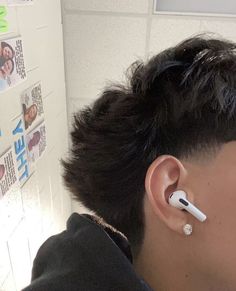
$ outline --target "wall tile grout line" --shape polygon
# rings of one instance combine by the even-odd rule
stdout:
[[[145,47],[145,57],[147,60],[149,56],[150,44],[151,29],[152,23],[153,7],[153,0],[149,0],[149,4],[148,11],[149,11],[147,19],[146,37],[145,42],[146,40]]]
[[[13,266],[11,256],[8,241],[7,243],[7,247],[9,260],[10,262],[11,271],[13,279],[13,283],[16,291],[16,283],[13,271]]]
[[[73,10],[65,9],[65,15],[84,15],[84,16],[88,15],[95,16],[110,16],[121,17],[138,18],[143,18],[148,16],[149,12],[145,13],[140,13],[122,12],[106,11],[102,11],[84,10],[79,10],[77,9]]]

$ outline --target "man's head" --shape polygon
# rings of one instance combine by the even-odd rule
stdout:
[[[168,253],[173,256],[173,263],[179,262],[180,270],[182,262],[189,263],[192,271],[208,272],[209,276],[218,276],[217,269],[212,267],[222,264],[222,278],[229,278],[236,269],[236,255],[234,248],[236,241],[235,227],[236,181],[236,43],[199,36],[188,39],[176,46],[168,49],[155,56],[145,64],[141,62],[137,62],[131,66],[129,83],[125,86],[117,85],[106,89],[95,103],[76,114],[72,136],[73,147],[70,159],[64,163],[65,171],[64,177],[66,184],[77,199],[125,234],[130,241],[136,255],[145,243],[152,252],[149,257],[150,261],[154,258],[168,264]],[[197,205],[208,217],[204,223],[198,221],[186,211],[179,210],[168,204],[168,196],[175,190],[185,190],[188,200]],[[193,234],[187,238],[183,233],[183,226],[187,223],[193,224]]]

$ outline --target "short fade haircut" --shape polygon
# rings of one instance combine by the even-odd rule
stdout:
[[[95,102],[79,111],[74,117],[71,155],[68,160],[63,162],[64,168],[64,180],[66,185],[73,194],[75,198],[126,235],[130,242],[133,251],[136,255],[143,241],[145,227],[144,222],[143,200],[145,192],[145,178],[148,167],[158,157],[165,154],[171,155],[179,159],[193,159],[204,154],[210,158],[210,153],[214,153],[225,143],[236,139],[236,43],[202,34],[185,40],[174,47],[169,48],[158,54],[145,63],[138,61],[131,65],[127,85],[116,84],[106,88]]]

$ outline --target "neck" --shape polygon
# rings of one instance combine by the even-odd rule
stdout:
[[[175,261],[166,255],[164,259],[162,255],[158,255],[154,252],[157,251],[150,248],[146,248],[148,247],[144,245],[138,257],[134,261],[134,266],[135,270],[150,286],[154,291],[181,291],[185,290],[198,291],[200,290],[205,291],[203,288],[197,287],[193,283],[194,279],[193,277],[193,273],[186,268],[185,267],[183,262],[173,262]],[[163,253],[168,254],[164,249]],[[190,285],[192,286],[190,289]]]
[[[185,290],[192,291],[231,291],[236,290],[220,280],[216,274],[209,274],[207,266],[205,270],[197,268],[193,263],[196,258],[194,251],[188,252],[185,247],[178,250],[178,245],[184,244],[181,240],[181,238],[173,238],[173,233],[163,232],[162,236],[155,237],[155,235],[150,235],[146,234],[140,253],[134,260],[134,267],[137,274],[147,282],[153,291],[181,291]],[[169,241],[171,243],[165,243]]]

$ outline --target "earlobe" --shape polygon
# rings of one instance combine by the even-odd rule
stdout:
[[[183,232],[183,225],[187,224],[187,219],[186,212],[175,208],[169,204],[169,197],[171,193],[179,189],[179,187],[183,187],[183,183],[185,178],[185,170],[181,162],[172,156],[164,155],[155,160],[150,166],[147,172],[145,181],[145,185],[147,196],[150,206],[158,219],[162,221],[168,228],[182,234]]]

